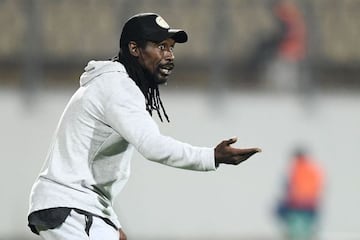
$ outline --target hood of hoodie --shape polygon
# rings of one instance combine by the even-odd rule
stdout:
[[[81,76],[80,79],[80,86],[83,86],[102,74],[110,72],[122,72],[126,73],[125,67],[120,63],[119,62],[107,61],[99,61],[91,60],[84,69],[84,71]]]

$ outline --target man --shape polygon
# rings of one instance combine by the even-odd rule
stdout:
[[[294,0],[276,0],[272,10],[279,29],[278,35],[276,37],[275,51],[271,61],[268,61],[265,72],[265,80],[276,90],[294,91],[301,90],[305,85],[307,79],[303,78],[303,68],[306,55],[306,26],[304,16]]]
[[[286,234],[287,238],[291,240],[302,239],[304,240],[313,238],[316,232],[316,227],[323,189],[324,174],[319,164],[303,149],[297,149],[293,156],[286,181],[286,186],[283,199],[281,199],[280,205],[278,211],[278,216],[285,226]]]
[[[257,148],[239,149],[229,146],[236,142],[236,137],[223,141],[214,148],[196,147],[162,135],[151,116],[152,111],[156,111],[161,120],[163,115],[168,118],[159,94],[158,85],[166,82],[174,67],[174,44],[187,42],[186,31],[170,28],[163,18],[156,14],[148,13],[134,16],[127,21],[123,28],[120,40],[120,51],[117,57],[109,61],[90,61],[80,79],[80,87],[72,97],[62,114],[44,166],[32,189],[28,219],[31,230],[47,240],[64,239],[78,240],[83,239],[102,239],[113,240],[126,238],[112,206],[114,198],[122,189],[130,174],[130,160],[134,149],[152,161],[178,168],[201,171],[215,170],[220,164],[238,164],[261,150]]]

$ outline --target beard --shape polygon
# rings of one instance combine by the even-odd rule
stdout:
[[[151,72],[147,69],[143,69],[144,76],[145,78],[149,89],[153,89],[157,88],[158,82],[159,80],[156,74]]]
[[[168,62],[170,63],[163,64],[159,64],[156,69],[154,73],[152,74],[152,78],[155,83],[159,85],[167,83],[167,81],[173,70],[175,65],[174,64],[173,62]]]

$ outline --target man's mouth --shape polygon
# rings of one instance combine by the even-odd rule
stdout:
[[[171,74],[174,67],[174,64],[165,64],[167,65],[162,65],[159,67],[159,71],[162,75],[169,76]]]

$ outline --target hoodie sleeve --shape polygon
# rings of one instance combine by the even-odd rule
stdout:
[[[111,94],[109,95],[105,104],[105,119],[110,126],[136,148],[139,153],[149,160],[170,166],[178,168],[201,171],[206,171],[215,170],[214,152],[214,148],[200,147],[196,147],[186,143],[181,142],[170,137],[161,134],[157,125],[146,110],[144,97],[140,90],[130,78],[125,78],[113,85],[110,90]]]

